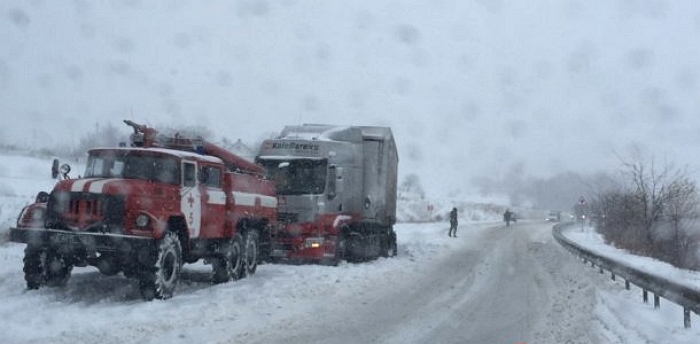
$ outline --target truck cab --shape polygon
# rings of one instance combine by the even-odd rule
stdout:
[[[392,255],[395,251],[393,226],[395,219],[397,158],[394,144],[388,128],[350,126],[344,126],[308,125],[286,127],[277,138],[263,142],[256,162],[265,168],[267,178],[275,181],[278,200],[278,226],[274,233],[272,253],[274,257],[336,264],[341,259],[366,259],[383,255]]]

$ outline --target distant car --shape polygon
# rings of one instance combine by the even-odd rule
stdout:
[[[546,219],[548,221],[555,222],[559,222],[561,219],[561,212],[559,211],[550,211]]]

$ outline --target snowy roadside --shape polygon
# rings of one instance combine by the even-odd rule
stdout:
[[[597,269],[588,269],[582,264],[582,273],[599,275],[601,282],[596,291],[597,304],[595,310],[596,328],[605,343],[700,343],[700,316],[691,312],[692,329],[685,329],[683,323],[683,308],[669,301],[661,299],[661,308],[655,309],[653,303],[642,303],[641,288],[632,285],[630,291],[626,290],[622,279],[612,280],[609,276],[597,274]],[[606,244],[601,236],[591,227],[574,226],[563,230],[563,234],[568,238],[586,247],[597,254],[613,259],[624,261],[636,268],[654,273],[672,280],[692,285],[700,286],[700,273],[677,268],[667,263],[650,258],[638,256]]]
[[[696,287],[700,290],[700,272],[677,268],[668,263],[648,257],[639,256],[628,252],[627,250],[619,249],[605,243],[603,237],[593,227],[587,226],[582,227],[578,226],[573,226],[564,230],[563,234],[568,238],[588,248],[597,254],[619,261],[624,261],[629,265],[640,270],[647,271],[675,282]]]

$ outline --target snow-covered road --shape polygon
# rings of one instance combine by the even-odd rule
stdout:
[[[619,343],[656,342],[696,343],[700,337],[700,331],[683,329],[680,310],[672,304],[662,303],[662,310],[654,310],[652,305],[641,303],[636,292],[625,291],[620,281],[614,282],[607,276],[587,267],[555,243],[551,236],[551,223],[525,222],[506,229],[499,222],[462,225],[459,238],[447,238],[445,224],[399,224],[399,257],[360,264],[343,264],[337,267],[309,265],[262,265],[254,277],[217,286],[209,284],[209,267],[202,264],[186,265],[186,273],[174,298],[163,301],[144,302],[140,298],[136,283],[120,276],[104,277],[92,268],[76,268],[66,288],[46,288],[35,291],[25,291],[22,270],[23,245],[10,243],[0,245],[0,343],[319,343]]]
[[[201,264],[187,265],[183,282],[173,300],[142,302],[135,283],[120,276],[104,277],[93,268],[76,268],[67,286],[62,289],[25,290],[22,275],[22,245],[10,243],[0,246],[0,337],[2,342],[17,343],[49,342],[54,343],[92,342],[111,343],[284,343],[308,342],[315,343],[425,343],[429,342],[480,343],[529,343],[598,342],[589,332],[595,300],[594,283],[574,276],[582,269],[581,263],[555,244],[550,236],[551,226],[543,223],[519,223],[516,227],[505,228],[500,224],[471,224],[461,229],[459,238],[447,238],[445,224],[397,225],[399,236],[399,257],[360,264],[344,264],[338,267],[315,266],[263,265],[254,277],[233,283],[211,286],[208,281],[209,267]]]

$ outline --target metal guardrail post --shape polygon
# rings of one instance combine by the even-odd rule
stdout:
[[[629,280],[625,280],[625,288],[626,290],[630,290],[630,284]]]
[[[612,271],[611,274],[611,278],[614,282],[616,279],[616,277],[614,273]]]
[[[643,289],[643,303],[648,303],[648,291],[645,289]]]
[[[686,329],[690,329],[691,328],[690,309],[685,307],[684,307],[683,313],[684,311],[684,326]]]
[[[655,293],[654,296],[654,307],[655,309],[659,309],[660,307],[660,299],[659,295]]]

